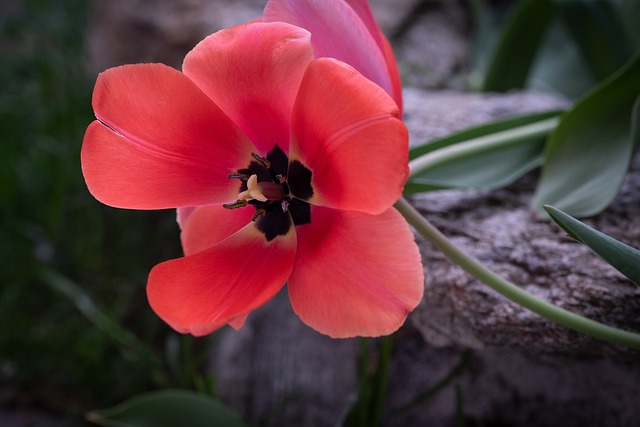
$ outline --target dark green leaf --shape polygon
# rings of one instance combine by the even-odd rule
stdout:
[[[540,212],[545,204],[553,205],[575,216],[587,216],[595,214],[604,209],[615,196],[628,167],[633,151],[633,144],[631,138],[631,118],[633,105],[640,91],[640,55],[636,55],[628,64],[584,97],[571,111],[564,115],[546,147],[542,178],[538,186],[534,200],[534,207]]]
[[[418,192],[447,188],[471,187],[478,188],[494,188],[509,184],[541,163],[545,137],[556,126],[558,111],[530,115],[492,123],[469,129],[412,149],[409,156],[415,158],[410,162],[411,176],[404,188],[407,194]]]
[[[511,12],[488,68],[484,81],[483,90],[502,92],[516,88],[523,88],[527,80],[531,67],[548,26],[556,12],[555,4],[550,0],[524,0]]]
[[[238,417],[216,400],[210,396],[185,390],[176,390],[168,389],[136,396],[114,407],[98,411],[94,411],[87,414],[87,420],[106,427],[200,427],[247,427]]]
[[[640,285],[640,250],[633,248],[606,235],[590,227],[567,214],[551,206],[545,206],[545,209],[552,219],[575,240],[586,245],[637,285]]]
[[[558,18],[551,23],[529,76],[527,87],[537,91],[556,92],[570,99],[577,99],[596,86],[598,80],[593,76],[580,51],[565,27]]]
[[[640,2],[637,0],[609,0],[615,5],[617,9],[633,45],[636,49],[640,47],[640,27],[637,22],[640,22]]]
[[[631,128],[631,136],[634,153],[640,148],[640,93],[636,99],[636,100],[632,109]]]
[[[565,0],[557,2],[559,8],[562,21],[578,47],[593,76],[600,82],[613,73],[627,62],[634,52],[631,39],[626,30],[617,9],[609,0]]]
[[[480,90],[483,83],[482,79],[488,66],[488,62],[496,44],[500,32],[500,28],[497,24],[498,20],[494,9],[488,6],[486,0],[469,0],[467,1],[474,30],[471,47],[470,58],[470,64],[473,71],[470,75],[468,83],[471,90]]]

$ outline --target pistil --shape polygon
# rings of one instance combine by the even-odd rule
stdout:
[[[272,182],[258,182],[258,176],[254,174],[250,176],[233,172],[229,177],[244,180],[246,180],[247,189],[239,193],[238,197],[236,202],[222,205],[227,209],[234,209],[247,206],[249,201],[255,200],[260,202],[279,201],[285,202],[288,200],[287,195],[282,185]]]
[[[273,182],[258,182],[258,177],[254,174],[249,177],[247,181],[247,190],[242,192],[238,196],[238,200],[257,200],[263,202],[270,200],[285,200],[286,195],[281,185]]]

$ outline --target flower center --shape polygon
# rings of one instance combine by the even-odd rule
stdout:
[[[258,200],[264,202],[271,200],[285,200],[286,196],[282,186],[273,182],[263,182],[259,183],[257,175],[253,174],[247,179],[247,190],[241,192],[238,196],[238,200]]]
[[[256,209],[252,219],[268,241],[278,236],[287,234],[292,225],[299,225],[311,223],[310,206],[306,201],[313,193],[311,186],[311,172],[299,162],[295,161],[289,163],[288,156],[276,145],[265,158],[253,153],[248,167],[228,175],[229,178],[237,179],[241,182],[236,202],[222,205],[228,209],[242,208],[251,205]],[[297,188],[305,191],[293,191]]]

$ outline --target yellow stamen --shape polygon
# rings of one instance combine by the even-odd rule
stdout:
[[[268,169],[271,165],[271,162],[265,158],[262,157],[254,153],[252,153],[251,156],[262,166]]]
[[[234,209],[241,208],[247,206],[248,202],[245,200],[237,200],[236,202],[227,204],[223,204],[223,207],[227,209]]]
[[[252,217],[252,221],[256,221],[258,219],[265,216],[267,212],[266,211],[265,209],[257,209],[255,213],[254,213]]]

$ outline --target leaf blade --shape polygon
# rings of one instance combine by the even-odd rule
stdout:
[[[421,154],[410,162],[410,177],[405,187],[405,194],[448,188],[495,188],[509,184],[527,172],[540,165],[544,146],[544,140],[556,125],[560,112],[553,111],[499,121],[468,129],[414,149],[411,155]]]
[[[640,250],[636,249],[617,240],[585,224],[562,211],[552,206],[546,205],[545,210],[556,224],[557,224],[575,240],[587,246],[611,265],[637,285],[640,286]]]
[[[574,108],[563,116],[557,128],[550,138],[545,150],[545,159],[541,178],[534,196],[533,207],[541,213],[544,205],[552,205],[574,216],[580,217],[594,215],[603,210],[614,198],[629,165],[633,151],[633,144],[631,138],[631,116],[634,103],[640,91],[640,54],[638,54],[614,75],[598,86],[578,102]]]
[[[510,14],[486,73],[483,85],[483,91],[489,91],[504,92],[511,89],[524,88],[531,68],[548,26],[556,14],[556,7],[554,2],[550,0],[525,0],[517,6]]]
[[[565,1],[557,1],[561,19],[580,51],[582,56],[589,67],[594,77],[599,81],[603,80],[622,66],[632,57],[634,51],[631,39],[627,32],[614,4],[607,0],[593,0],[587,1],[581,0]]]
[[[184,426],[197,427],[248,427],[238,417],[216,400],[210,396],[186,390],[166,389],[135,396],[113,407],[88,413],[87,420],[105,427],[153,427],[157,426],[170,427],[180,427]]]

